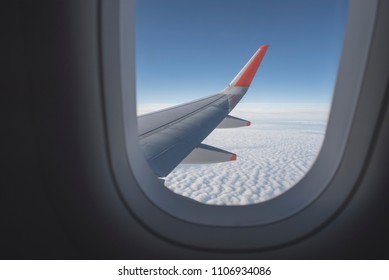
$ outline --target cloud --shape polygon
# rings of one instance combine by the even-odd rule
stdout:
[[[216,164],[190,165],[181,164],[171,173],[166,177],[165,186],[176,193],[207,204],[222,205],[244,205],[262,202],[273,198],[283,193],[295,185],[309,170],[318,155],[324,138],[328,114],[328,107],[319,105],[309,106],[302,104],[292,106],[283,104],[247,104],[236,108],[232,115],[252,121],[252,125],[248,127],[232,129],[216,129],[202,142],[238,154],[237,161]],[[153,110],[158,105],[152,105]]]

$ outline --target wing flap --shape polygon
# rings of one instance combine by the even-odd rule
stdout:
[[[249,126],[251,125],[251,122],[246,120],[235,117],[229,115],[216,127],[219,128],[223,128],[221,129],[228,128],[235,128]]]
[[[201,144],[193,150],[181,163],[186,164],[201,164],[218,163],[232,161],[236,160],[237,156],[233,153],[208,145],[204,144]]]

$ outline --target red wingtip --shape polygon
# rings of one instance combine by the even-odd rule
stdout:
[[[249,122],[248,120],[246,123],[246,126],[250,126],[251,124],[250,120]]]
[[[232,154],[230,158],[230,161],[235,161],[237,159],[237,155],[236,154]]]
[[[242,75],[236,83],[235,86],[244,87],[249,87],[253,79],[262,60],[268,48],[268,45],[262,45],[259,49],[258,53],[256,55],[250,64]]]

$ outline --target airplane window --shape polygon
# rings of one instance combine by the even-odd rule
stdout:
[[[206,204],[219,205],[247,205],[267,201],[284,193],[298,183],[310,169],[320,151],[325,135],[337,73],[347,20],[348,0],[315,1],[299,0],[293,1],[213,0],[188,1],[176,0],[137,0],[136,21],[136,73],[137,106],[140,144],[147,160],[157,176],[163,180],[165,186],[176,193]]]

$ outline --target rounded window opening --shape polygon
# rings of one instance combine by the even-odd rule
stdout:
[[[163,180],[166,187],[176,193],[206,204],[219,205],[245,205],[263,202],[283,194],[301,180],[311,167],[319,153],[325,134],[338,67],[347,17],[348,0],[275,2],[250,0],[232,1],[213,1],[143,0],[137,2],[136,43],[137,103],[140,144],[155,174]],[[194,160],[186,160],[194,150],[199,150]],[[168,149],[170,155],[164,154]]]

